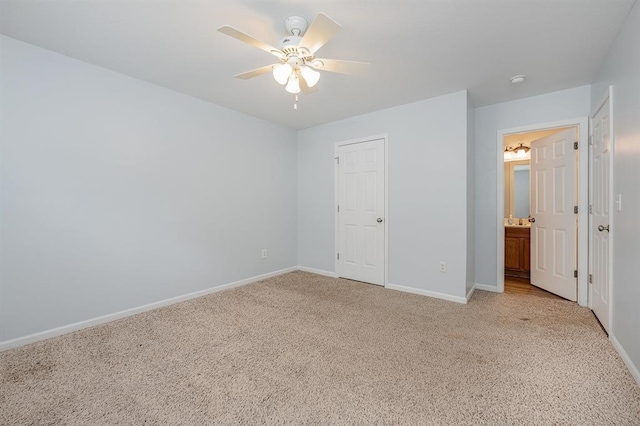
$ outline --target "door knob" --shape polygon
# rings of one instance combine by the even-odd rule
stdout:
[[[599,224],[598,229],[601,232],[603,232],[605,229],[608,233],[609,231],[609,225],[606,226],[600,225]]]
[[[377,222],[379,223],[383,222],[383,220],[380,216],[378,219],[377,217]]]
[[[529,218],[530,223],[534,223],[536,221],[534,217],[530,217],[532,218]]]

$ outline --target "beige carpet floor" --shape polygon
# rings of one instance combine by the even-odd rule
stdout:
[[[16,349],[0,354],[0,423],[4,425],[59,424],[82,425],[119,424],[246,424],[271,423],[320,424],[377,424],[508,425],[640,425],[640,390],[589,310],[569,302],[533,296],[476,292],[468,306],[404,293],[366,284],[296,272],[247,286],[214,294]]]

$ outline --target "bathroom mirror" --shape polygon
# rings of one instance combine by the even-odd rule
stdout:
[[[527,218],[530,214],[530,162],[528,161],[514,161],[505,163],[505,205],[504,217],[507,218],[511,215],[515,218]]]

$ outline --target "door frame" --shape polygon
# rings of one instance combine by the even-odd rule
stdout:
[[[578,189],[577,193],[578,203],[577,255],[578,275],[577,301],[580,306],[588,306],[588,276],[589,272],[588,243],[589,234],[588,217],[588,202],[589,198],[588,185],[589,180],[588,167],[589,149],[588,145],[589,125],[589,117],[576,118],[498,130],[496,143],[497,151],[496,159],[497,171],[497,211],[496,218],[497,230],[496,234],[497,242],[497,250],[496,254],[497,260],[497,292],[504,293],[504,186],[505,182],[504,169],[504,137],[510,134],[569,127],[578,127],[578,161],[577,168],[578,174],[577,179]],[[587,226],[580,226],[580,224],[587,224]]]
[[[589,121],[589,136],[588,155],[589,163],[591,163],[592,147],[591,149],[592,120],[608,100],[609,104],[609,121],[610,143],[609,172],[609,225],[610,229],[609,236],[608,276],[609,284],[608,323],[609,329],[607,334],[612,335],[613,313],[613,263],[613,242],[615,238],[614,215],[615,210],[614,181],[614,170],[615,138],[613,122],[614,122],[613,97],[613,86],[610,85],[606,92],[596,104],[591,113]],[[589,243],[591,242],[592,226],[591,219],[589,216],[589,230],[588,239]],[[588,258],[588,273],[591,273],[591,254],[589,249]],[[592,310],[591,286],[589,286],[589,296],[588,307]],[[588,182],[591,183],[591,170],[589,170]],[[591,192],[588,195],[590,198]]]
[[[384,227],[384,238],[385,240],[383,249],[384,255],[384,282],[383,286],[387,288],[388,282],[389,225],[389,216],[388,179],[389,173],[388,138],[388,134],[384,133],[367,137],[359,138],[336,142],[334,149],[334,244],[334,270],[337,277],[338,265],[337,253],[339,252],[339,218],[337,208],[339,201],[338,187],[339,182],[338,167],[338,149],[342,146],[372,141],[382,139],[384,147],[384,219],[383,223]]]

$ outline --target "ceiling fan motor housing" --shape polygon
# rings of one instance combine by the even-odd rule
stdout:
[[[297,16],[290,16],[284,22],[287,33],[292,34],[281,39],[279,45],[280,50],[286,54],[288,60],[292,59],[292,57],[297,57],[301,59],[310,58],[311,56],[308,50],[299,46],[303,36],[308,27],[308,22],[303,17]]]
[[[298,45],[303,38],[299,36],[287,36],[280,40],[279,49],[284,52],[287,58],[297,57],[304,60],[309,60],[313,58],[313,55],[304,47]]]
[[[301,36],[297,36],[291,35],[292,36],[287,36],[281,39],[279,45],[280,49],[284,51],[287,47],[291,47],[298,46],[298,45],[302,39],[302,37]]]
[[[298,16],[289,16],[285,21],[285,28],[288,34],[291,34],[295,36],[302,36],[306,31],[308,27],[308,23],[306,19],[302,17]]]

